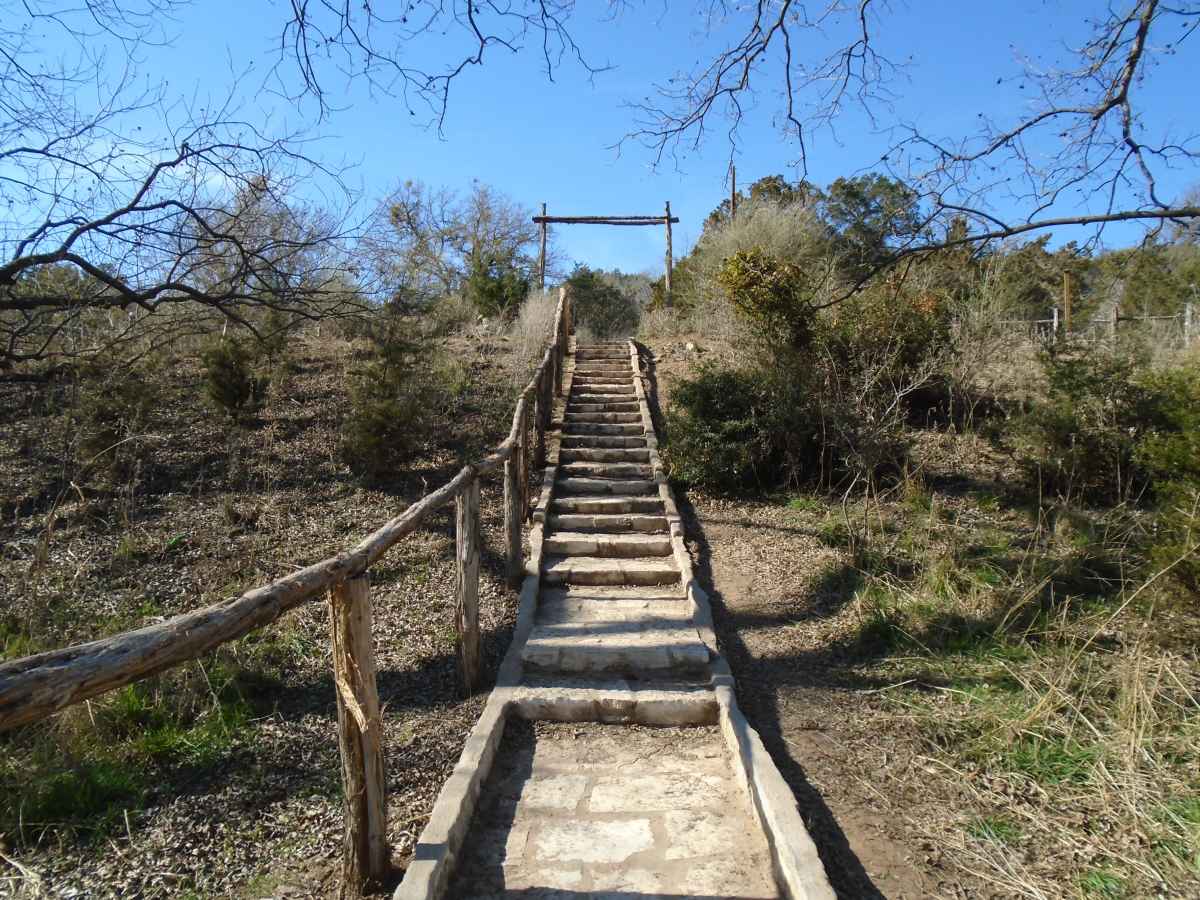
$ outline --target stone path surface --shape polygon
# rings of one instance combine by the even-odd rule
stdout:
[[[524,898],[736,897],[740,900],[776,898],[765,837],[752,817],[742,790],[732,781],[725,743],[715,727],[655,728],[537,722],[509,724],[465,844],[470,848],[446,896],[474,900],[518,896]]]
[[[530,551],[516,635],[487,706],[427,823],[395,900],[454,898],[544,900],[691,898],[695,900],[833,900],[833,893],[787,784],[737,707],[731,672],[717,650],[707,597],[695,581],[675,503],[662,467],[637,352],[631,341],[575,346],[564,376],[565,395],[548,436],[546,472],[530,535]]]

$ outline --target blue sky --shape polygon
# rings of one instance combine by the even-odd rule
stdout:
[[[567,59],[548,82],[536,53],[493,52],[483,67],[470,68],[455,85],[443,135],[421,126],[394,98],[373,94],[359,81],[332,98],[339,109],[319,126],[316,154],[353,163],[352,181],[373,198],[405,178],[458,189],[479,178],[531,208],[544,201],[555,214],[659,214],[667,199],[682,220],[676,231],[676,254],[684,253],[699,233],[701,221],[727,192],[728,145],[717,128],[700,151],[653,168],[651,153],[633,143],[618,152],[612,148],[631,127],[633,114],[625,105],[652,93],[652,84],[690,67],[715,46],[692,21],[652,0],[608,21],[577,12],[576,35],[593,63],[614,66],[591,79]],[[1000,118],[1019,115],[1023,104],[1016,53],[1021,52],[1047,66],[1084,36],[1083,16],[1095,12],[1096,3],[1017,0],[1005,3],[914,2],[893,4],[878,38],[882,51],[909,64],[896,85],[895,113],[936,133],[961,134],[971,128],[981,110]],[[310,122],[310,110],[294,108],[260,90],[287,7],[282,2],[252,7],[228,0],[210,0],[179,10],[171,47],[145,50],[143,72],[168,77],[172,90],[192,96],[221,96],[234,72],[250,71],[238,84],[247,113],[270,115],[278,128]],[[596,267],[659,271],[663,256],[662,230],[573,226],[557,230],[558,244],[568,257]],[[849,115],[839,123],[838,134],[819,134],[809,148],[809,178],[819,184],[873,168],[887,139],[860,115]],[[740,185],[776,171],[796,178],[797,147],[770,122],[778,100],[765,88],[750,111],[735,155]],[[1140,89],[1163,127],[1186,129],[1194,125],[1194,55],[1169,58]],[[1176,195],[1200,179],[1195,169],[1171,174],[1165,193]],[[413,48],[414,61],[446,52],[436,38]],[[1105,236],[1111,244],[1134,239],[1135,229],[1113,229]],[[694,9],[691,4],[672,4],[677,11]]]

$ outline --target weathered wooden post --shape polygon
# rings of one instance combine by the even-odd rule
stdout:
[[[532,405],[535,393],[527,389],[521,398],[525,405],[521,431],[520,480],[521,516],[523,522],[528,517],[530,505],[529,475],[533,445],[530,427],[532,417]]]
[[[523,396],[518,401],[514,415],[515,429],[515,440],[504,466],[504,510],[507,576],[511,584],[519,587],[523,574],[522,525],[524,500],[521,479],[524,451],[526,402]]]
[[[386,820],[386,803],[381,721],[372,638],[372,616],[368,576],[364,574],[340,583],[329,591],[334,683],[337,698],[338,732],[344,791],[343,875],[340,897],[360,897],[368,882],[381,882],[386,879],[390,864]]]
[[[665,293],[665,303],[668,308],[672,306],[672,283],[673,261],[671,211],[670,202],[666,200],[665,211],[666,246],[665,261],[665,279],[664,283]]]
[[[1120,302],[1113,301],[1112,310],[1112,317],[1109,323],[1109,338],[1115,341],[1117,336],[1117,327],[1120,317]]]
[[[456,579],[457,583],[455,621],[458,644],[459,667],[465,694],[470,695],[478,685],[481,660],[481,649],[478,612],[479,553],[479,506],[480,494],[479,481],[476,476],[456,497]]]
[[[1194,328],[1193,305],[1190,301],[1184,304],[1183,317],[1183,340],[1185,348],[1190,346]]]
[[[541,291],[545,292],[546,257],[547,251],[547,234],[548,224],[545,220],[547,213],[547,205],[543,201],[542,206],[542,220],[540,223],[540,243],[539,266],[539,282]]]
[[[1060,319],[1059,312],[1059,308],[1056,306],[1052,308],[1052,336],[1055,340],[1058,338]]]

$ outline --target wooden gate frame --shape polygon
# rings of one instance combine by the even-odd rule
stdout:
[[[672,216],[670,201],[665,202],[665,216],[548,216],[546,203],[541,204],[541,215],[532,216],[532,221],[540,226],[539,284],[542,291],[545,290],[546,257],[548,228],[548,224],[586,224],[632,226],[665,225],[665,301],[667,306],[671,305],[673,261],[672,234],[672,224],[680,222],[678,218]]]

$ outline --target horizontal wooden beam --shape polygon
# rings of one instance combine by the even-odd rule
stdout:
[[[676,223],[680,221],[677,217],[627,216],[533,216],[532,221],[538,224],[592,224],[633,226],[654,225],[663,225],[669,222]]]

